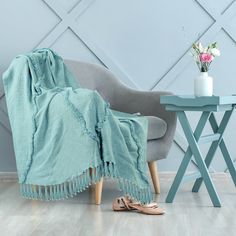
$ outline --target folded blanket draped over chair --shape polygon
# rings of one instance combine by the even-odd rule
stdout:
[[[117,179],[121,190],[135,199],[144,203],[149,203],[152,199],[147,173],[146,151],[147,135],[147,120],[143,117],[111,110],[109,106],[96,91],[81,88],[77,81],[65,66],[61,57],[49,49],[41,49],[15,58],[3,76],[3,80],[6,96],[8,110],[12,132],[19,180],[22,196],[33,199],[50,200],[57,200],[72,196],[88,187],[90,184],[98,182],[103,177],[112,177]]]

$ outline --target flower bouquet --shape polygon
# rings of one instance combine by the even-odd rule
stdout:
[[[213,94],[213,81],[212,77],[208,76],[208,71],[211,64],[215,57],[220,56],[220,51],[217,46],[217,42],[210,44],[205,48],[203,47],[201,43],[194,43],[192,47],[192,54],[201,74],[194,80],[194,92],[195,96],[212,96]]]
[[[220,51],[217,46],[217,42],[210,44],[205,48],[203,47],[201,43],[194,43],[192,46],[192,53],[195,61],[201,73],[202,72],[208,72],[211,62],[213,61],[215,57],[220,56]]]

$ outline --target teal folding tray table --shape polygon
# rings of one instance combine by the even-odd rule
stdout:
[[[230,174],[236,187],[236,172],[234,164],[227,149],[223,136],[225,130],[236,105],[236,96],[216,96],[206,97],[184,96],[161,96],[161,104],[165,105],[166,110],[175,111],[183,130],[189,145],[168,194],[166,200],[167,204],[173,202],[176,193],[182,181],[187,180],[196,179],[191,192],[198,192],[203,181],[205,184],[212,202],[215,207],[221,207],[221,203],[209,173],[208,169],[213,159],[219,145],[219,147],[222,153]],[[202,113],[194,132],[189,123],[186,113],[188,111],[197,111]],[[190,175],[185,175],[186,170],[188,165],[193,155],[200,171]],[[212,143],[204,160],[199,147],[199,143],[206,143],[207,141]],[[214,133],[209,135],[201,136],[203,130],[208,120]],[[224,112],[223,118],[218,126],[214,113],[216,112]]]

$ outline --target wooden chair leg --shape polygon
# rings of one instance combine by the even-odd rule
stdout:
[[[153,183],[154,189],[156,194],[159,194],[160,192],[160,185],[158,172],[157,168],[157,164],[156,161],[150,161],[152,162],[148,162],[149,169],[151,176],[152,181]]]
[[[103,178],[101,178],[101,180],[95,184],[95,204],[100,205],[101,203],[102,192],[103,184]]]

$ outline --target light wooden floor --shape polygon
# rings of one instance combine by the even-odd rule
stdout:
[[[111,203],[113,198],[120,195],[115,183],[111,181],[105,182],[102,205],[98,206],[93,204],[93,189],[88,189],[87,191],[80,194],[75,198],[62,201],[52,202],[41,202],[22,199],[19,195],[17,183],[4,181],[0,182],[0,236],[10,236],[14,235],[25,236],[31,235],[35,236],[40,235],[46,236],[61,235],[72,236],[76,235],[87,236],[145,236],[154,235],[183,236],[187,235],[196,236],[202,235],[203,236],[230,236],[236,235],[236,189],[228,175],[222,174],[214,175],[214,180],[223,204],[222,208],[213,208],[204,186],[199,193],[191,193],[191,184],[185,184],[179,191],[173,204],[164,204],[167,191],[173,178],[173,175],[162,174],[161,179],[162,194],[155,197],[161,207],[165,208],[167,213],[163,216],[148,216],[130,212],[123,212],[119,213],[111,211]]]

